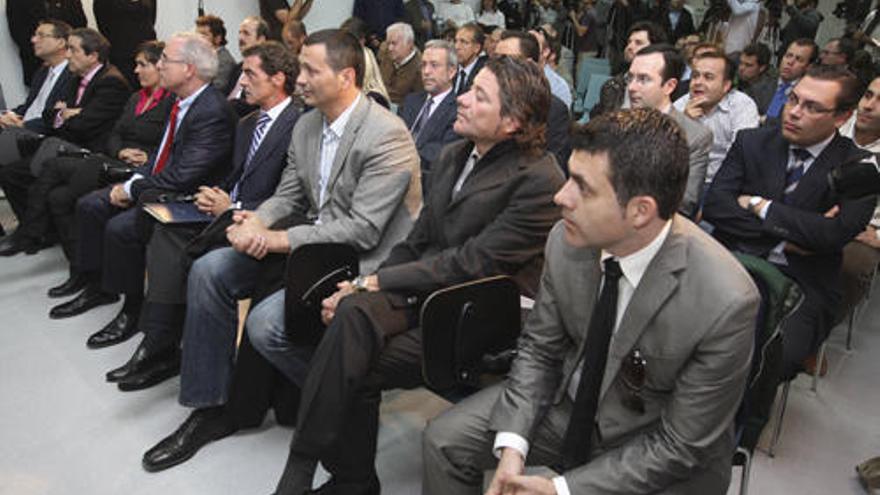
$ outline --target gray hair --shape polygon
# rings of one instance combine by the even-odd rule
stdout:
[[[212,45],[200,35],[194,32],[180,32],[172,35],[171,40],[176,39],[182,41],[180,57],[185,63],[195,65],[197,76],[200,80],[207,82],[211,81],[216,75],[218,71],[218,61],[216,52]]]
[[[453,45],[448,41],[441,39],[433,39],[426,42],[425,45],[424,50],[431,49],[440,49],[445,50],[447,57],[447,65],[450,67],[457,67],[458,63],[457,56]]]
[[[414,32],[412,27],[409,23],[398,22],[388,26],[386,30],[386,34],[389,34],[393,32],[397,32],[402,36],[404,43],[412,44],[414,41]]]

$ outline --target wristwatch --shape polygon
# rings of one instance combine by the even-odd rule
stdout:
[[[356,292],[364,292],[368,291],[367,282],[365,276],[359,275],[351,282]]]

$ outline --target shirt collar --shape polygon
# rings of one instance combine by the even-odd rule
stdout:
[[[341,114],[333,122],[328,124],[326,117],[324,117],[324,121],[323,132],[325,136],[328,132],[337,138],[341,137],[349,120],[353,110],[361,100],[362,95],[359,93],[353,103]]]
[[[184,111],[188,109],[193,103],[198,96],[210,85],[206,83],[192,94],[185,98],[178,101],[178,107],[179,111]]]
[[[271,121],[275,121],[278,117],[284,110],[291,101],[291,97],[288,97],[283,100],[282,101],[263,113],[267,114]]]
[[[395,62],[394,64],[396,68],[402,67],[403,66],[407,64],[416,54],[416,50],[417,49],[413,48],[409,55],[408,55],[399,63]]]
[[[101,70],[104,66],[104,64],[98,64],[87,73],[83,75],[81,80],[86,81],[90,83],[93,78],[97,72]]]
[[[476,64],[480,57],[479,53],[470,64],[465,67],[461,67],[461,65],[459,65],[462,71],[463,70],[469,77],[471,73],[471,72],[474,68]]]
[[[445,91],[436,95],[427,95],[432,98],[433,102],[432,103],[432,107],[436,108],[436,106],[444,100],[452,91],[452,86]]]
[[[672,220],[668,220],[660,232],[649,244],[637,251],[626,256],[618,258],[622,273],[629,283],[636,288],[651,262],[657,254],[668,236],[671,228]],[[601,256],[602,265],[604,268],[604,261],[614,255],[602,249]]]
[[[53,66],[49,67],[49,71],[53,74],[59,74],[65,70],[68,64],[68,59],[63,59],[61,62]]]
[[[836,130],[831,136],[822,141],[809,146],[803,148],[810,152],[813,159],[817,158],[826,147],[837,134]],[[790,146],[790,151],[794,147]]]

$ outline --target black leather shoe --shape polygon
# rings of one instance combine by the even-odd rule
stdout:
[[[177,430],[150,449],[143,455],[142,466],[147,472],[157,472],[171,467],[187,460],[194,456],[201,447],[212,441],[223,438],[235,432],[236,428],[229,424],[217,407],[208,409],[196,409]]]
[[[111,304],[117,302],[120,297],[116,294],[107,294],[96,288],[88,287],[75,298],[65,303],[60,304],[52,308],[49,315],[53,319],[59,319],[71,317],[84,313],[89,310],[102,305]]]
[[[338,481],[334,478],[324,484],[316,489],[306,491],[305,494],[324,495],[380,495],[381,492],[380,483],[377,476],[374,475],[369,481],[354,482],[350,481]]]
[[[157,359],[144,366],[141,371],[118,381],[117,385],[120,391],[133,391],[145,389],[151,387],[177,375],[180,373],[180,357],[178,352],[174,352],[163,359]]]
[[[4,238],[0,242],[0,256],[7,257],[13,256],[19,253],[24,252],[28,254],[35,254],[39,249],[39,243],[29,238],[23,236],[16,233]]]
[[[111,346],[125,341],[138,332],[137,323],[138,318],[136,314],[128,313],[124,311],[120,311],[117,316],[100,330],[89,337],[86,344],[88,348],[93,349],[101,348]]]
[[[159,362],[167,360],[173,357],[179,359],[179,351],[173,347],[156,352],[152,352],[146,347],[142,341],[138,346],[128,361],[122,366],[107,372],[105,377],[108,382],[116,382],[130,378],[147,370],[155,364]]]
[[[87,281],[85,277],[79,274],[71,274],[68,279],[61,284],[57,286],[50,288],[47,295],[51,298],[58,298],[71,296],[79,292],[85,288]]]

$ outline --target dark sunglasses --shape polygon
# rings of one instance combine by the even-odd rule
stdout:
[[[641,394],[646,382],[647,362],[639,349],[634,349],[624,360],[622,364],[621,372],[623,383],[626,389],[622,401],[623,405],[629,409],[639,414],[645,414],[645,405]]]

